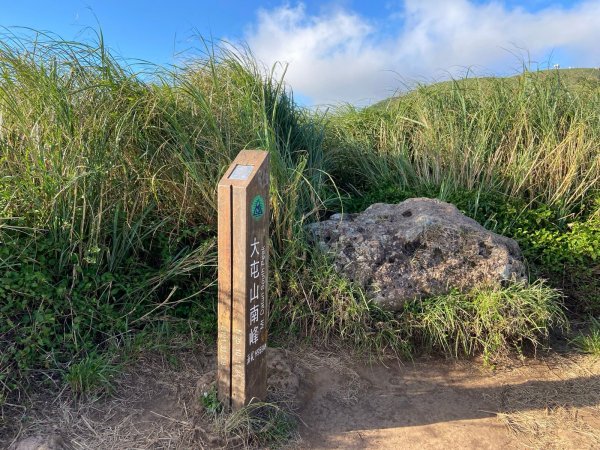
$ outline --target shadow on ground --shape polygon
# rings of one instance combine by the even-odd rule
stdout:
[[[559,411],[572,411],[590,427],[600,430],[600,367],[597,363],[582,365],[571,359],[557,357],[551,360],[538,360],[515,364],[502,370],[490,371],[474,363],[433,360],[406,364],[345,365],[337,358],[337,363],[323,364],[301,377],[299,393],[299,414],[302,420],[302,435],[312,448],[408,448],[412,446],[435,448],[464,446],[481,448],[518,447],[514,436],[521,431],[515,421],[515,416],[533,418],[540,423]],[[593,434],[592,441],[600,444],[600,431]]]
[[[438,359],[418,359],[414,363],[380,362],[372,364],[361,362],[342,352],[328,353],[311,349],[282,350],[268,349],[270,399],[285,402],[297,415],[301,440],[292,442],[293,449],[371,449],[526,448],[600,448],[600,359],[571,354],[554,354],[540,359],[507,360],[493,370],[483,368],[481,361],[450,361]],[[116,381],[113,396],[86,401],[75,399],[67,392],[55,393],[32,392],[30,400],[0,412],[0,449],[27,436],[56,434],[71,442],[74,449],[118,449],[122,448],[191,449],[243,447],[243,440],[222,440],[212,429],[201,403],[202,394],[215,378],[215,356],[213,348],[197,348],[192,351],[142,354]]]

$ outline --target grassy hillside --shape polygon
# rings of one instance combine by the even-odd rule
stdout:
[[[414,95],[421,90],[434,91],[448,91],[455,88],[493,91],[500,80],[512,89],[518,90],[520,84],[531,78],[544,82],[553,82],[560,85],[569,91],[583,94],[600,89],[600,69],[594,68],[575,68],[571,69],[550,69],[542,71],[524,73],[504,78],[492,77],[473,77],[442,81],[429,84],[418,84],[403,94],[389,98],[379,102],[370,108],[383,109],[393,106],[401,97]]]
[[[134,67],[116,59],[101,45],[57,41],[50,36],[38,36],[35,42],[14,36],[4,36],[0,50],[0,401],[33,381],[67,382],[75,393],[110,390],[110,378],[127,355],[183,332],[190,343],[215,339],[216,185],[232,158],[243,148],[262,148],[271,152],[271,263],[272,337],[284,341],[305,337],[322,344],[333,340],[367,351],[406,353],[429,351],[453,355],[483,352],[490,357],[513,346],[543,342],[552,328],[565,324],[558,288],[573,286],[569,306],[580,313],[600,312],[596,288],[599,233],[598,92],[587,88],[576,91],[550,77],[526,76],[516,86],[495,79],[468,90],[453,82],[443,89],[422,88],[381,108],[358,109],[346,107],[323,116],[297,107],[289,90],[245,53],[209,47],[206,56],[179,68],[147,68],[142,77]],[[532,265],[532,285],[511,285],[500,291],[481,290],[410,303],[404,313],[392,315],[375,308],[357,286],[337,275],[325,257],[306,244],[303,225],[340,209],[359,209],[374,201],[398,201],[411,195],[429,195],[451,200],[490,228],[517,237]],[[550,279],[552,285],[534,280],[540,275]]]

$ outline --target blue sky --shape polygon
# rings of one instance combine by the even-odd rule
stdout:
[[[289,64],[286,79],[303,103],[320,104],[346,101],[359,104],[374,102],[415,81],[429,81],[462,75],[468,70],[478,74],[510,74],[520,70],[522,58],[532,60],[534,67],[557,63],[564,67],[598,67],[600,61],[600,1],[551,1],[415,0],[355,1],[349,0],[289,2],[274,1],[196,1],[182,0],[160,1],[116,0],[10,1],[0,0],[0,26],[22,26],[55,32],[67,39],[92,36],[83,29],[100,24],[107,44],[121,56],[165,64],[176,62],[178,53],[200,45],[197,36],[248,43],[256,56],[268,66],[280,61]]]

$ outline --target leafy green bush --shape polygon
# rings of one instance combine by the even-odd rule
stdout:
[[[0,372],[0,380],[7,389],[15,388],[18,380],[31,375],[37,370],[68,369],[71,377],[75,367],[83,367],[71,362],[81,359],[82,364],[98,349],[106,349],[114,336],[121,336],[144,327],[146,317],[151,313],[162,314],[174,305],[183,306],[204,289],[203,263],[210,265],[212,245],[199,246],[195,254],[204,261],[187,274],[169,275],[166,271],[178,261],[172,258],[153,267],[141,258],[131,255],[127,262],[110,272],[90,255],[81,260],[75,259],[67,272],[59,269],[60,245],[45,233],[35,233],[27,238],[0,231],[0,238],[3,244],[0,250],[2,265],[0,272],[0,353],[9,370]],[[86,390],[87,381],[77,384],[78,390]],[[168,306],[162,300],[165,296],[169,301]]]
[[[218,414],[222,412],[223,408],[222,404],[219,400],[216,385],[214,385],[207,391],[202,393],[202,396],[200,397],[200,401],[206,412],[213,417],[217,417]]]

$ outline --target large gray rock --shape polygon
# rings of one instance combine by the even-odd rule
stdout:
[[[310,225],[311,234],[320,247],[332,254],[336,268],[350,279],[362,285],[377,303],[385,309],[399,311],[407,300],[442,294],[454,289],[465,291],[479,285],[497,286],[508,279],[525,280],[525,270],[520,249],[516,241],[489,231],[472,219],[465,216],[453,205],[438,200],[425,198],[414,198],[395,205],[385,204],[374,204],[359,214],[332,215],[331,219]]]

